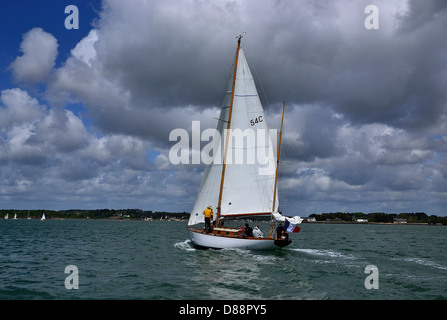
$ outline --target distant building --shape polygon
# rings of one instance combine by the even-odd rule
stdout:
[[[356,219],[355,221],[359,223],[366,223],[369,221],[366,219]]]
[[[407,223],[407,219],[399,218],[394,218],[394,219],[393,223],[398,224],[405,224]]]

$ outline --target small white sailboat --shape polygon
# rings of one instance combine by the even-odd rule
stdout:
[[[7,220],[9,218],[9,214],[7,212],[4,216],[4,220]]]
[[[281,215],[278,211],[279,206],[277,185],[278,165],[281,137],[280,131],[278,149],[274,151],[263,109],[256,88],[255,83],[244,54],[240,46],[242,36],[239,36],[232,72],[226,91],[217,127],[217,131],[220,136],[213,140],[217,145],[218,152],[213,153],[213,162],[206,167],[201,183],[188,223],[187,229],[190,238],[195,247],[219,249],[228,248],[259,249],[272,249],[289,245],[291,240],[283,236],[274,235],[274,221],[298,224],[303,220],[299,217],[289,218]],[[270,233],[265,237],[256,237],[245,234],[242,228],[236,227],[223,226],[224,222],[237,218],[252,218],[256,216],[271,216]],[[264,156],[267,161],[248,161],[247,157],[241,163],[231,159],[241,150]],[[205,230],[202,225],[205,219],[202,213],[208,206],[217,209],[211,230]],[[233,142],[236,133],[242,133],[256,138],[244,137],[242,145]],[[281,125],[281,131],[284,114],[284,103]],[[224,156],[222,161],[216,158]]]
[[[41,222],[42,221],[46,220],[45,213],[43,213],[41,218]]]
[[[14,218],[12,219],[17,220],[17,214],[14,214]]]

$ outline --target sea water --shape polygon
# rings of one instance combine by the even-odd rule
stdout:
[[[447,299],[447,226],[400,225],[302,224],[300,233],[291,234],[292,244],[285,248],[268,251],[236,250],[195,250],[187,236],[186,222],[162,221],[70,220],[43,220],[0,220],[0,299],[43,299],[47,300],[70,299],[95,299],[204,300],[226,299],[233,300],[286,300],[305,299],[406,300],[411,299],[420,300]],[[377,288],[368,288],[370,273],[368,266],[375,266],[374,282]],[[261,224],[263,231],[268,233],[269,225]],[[78,288],[73,287],[75,276]]]

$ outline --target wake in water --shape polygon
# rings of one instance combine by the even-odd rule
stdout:
[[[431,261],[426,259],[418,258],[405,258],[404,261],[414,263],[421,265],[438,269],[443,270],[447,270],[447,266],[442,265],[436,262]]]
[[[323,249],[304,249],[292,248],[288,250],[304,253],[311,255],[324,257],[337,258],[353,260],[355,257],[351,255],[347,255],[336,251],[334,251]]]
[[[174,247],[181,250],[188,251],[195,251],[198,249],[195,249],[193,245],[191,240],[188,239],[182,242],[178,242],[174,244]]]

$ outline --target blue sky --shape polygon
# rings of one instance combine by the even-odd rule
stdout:
[[[307,216],[312,213],[344,211],[383,212],[397,213],[423,211],[428,214],[447,215],[447,37],[447,4],[443,1],[374,1],[379,13],[379,29],[365,29],[365,4],[357,1],[284,1],[262,0],[232,1],[122,1],[118,0],[54,1],[2,1],[0,5],[0,189],[0,208],[30,209],[139,208],[150,210],[188,211],[192,208],[204,165],[173,165],[169,160],[170,132],[177,128],[191,130],[192,121],[200,121],[202,129],[215,127],[235,48],[235,36],[245,31],[242,46],[255,76],[270,126],[278,129],[281,103],[286,100],[287,108],[280,180],[280,202],[286,214]],[[79,12],[79,29],[66,30],[64,9],[69,5],[77,5]]]
[[[0,88],[4,89],[15,87],[11,73],[10,66],[11,62],[20,54],[20,45],[24,34],[35,27],[39,27],[55,36],[58,41],[58,53],[55,63],[55,67],[60,67],[70,55],[70,52],[90,31],[99,17],[101,9],[101,0],[49,1],[33,1],[19,0],[17,1],[6,1],[1,6],[1,10],[0,29],[8,31],[0,33],[0,41],[2,44],[2,49],[0,53],[0,68],[1,72],[0,83]],[[65,8],[70,5],[76,5],[79,11],[79,29],[69,29],[65,28],[64,21],[70,15],[65,12]],[[77,114],[82,113],[86,111],[81,103],[73,103],[65,107]],[[45,90],[45,85],[38,83],[39,91]],[[40,94],[34,97],[39,100],[45,99]],[[90,120],[83,118],[84,123],[88,125]]]
[[[36,1],[16,0],[18,1],[4,1],[1,5],[1,13],[0,26],[3,31],[0,35],[0,40],[2,44],[1,54],[0,58],[2,74],[2,87],[8,86],[9,81],[11,81],[10,75],[6,71],[11,63],[19,53],[19,49],[23,34],[35,27],[40,27],[52,34],[58,39],[59,48],[58,46],[59,54],[56,63],[57,66],[64,62],[66,58],[79,41],[87,35],[92,28],[92,25],[97,18],[101,8],[101,1],[97,0],[75,1],[77,0],[40,1]],[[64,14],[65,8],[69,5],[76,5],[79,10],[79,29],[75,29],[67,30],[64,25],[64,21],[69,14]]]

